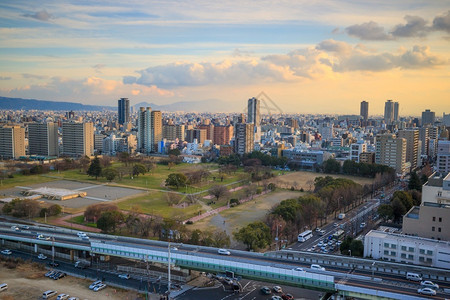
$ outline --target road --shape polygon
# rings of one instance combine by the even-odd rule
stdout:
[[[183,244],[179,244],[176,251],[194,256],[215,258],[219,258],[223,260],[229,260],[290,269],[297,267],[304,267],[306,272],[323,274],[335,276],[335,283],[344,283],[347,285],[370,287],[376,289],[384,290],[397,293],[413,295],[417,296],[417,284],[409,282],[401,276],[389,276],[377,274],[377,280],[371,281],[366,281],[373,275],[368,271],[361,271],[350,268],[333,266],[328,268],[326,272],[310,270],[308,265],[302,264],[296,261],[289,261],[267,257],[255,253],[231,250],[232,256],[221,256],[217,254],[217,249]],[[28,230],[15,231],[11,230],[10,226],[4,223],[0,223],[0,233],[15,236],[34,238],[37,233],[54,236],[56,242],[61,242],[89,247],[89,241],[85,241],[77,237],[76,232],[65,229],[46,227],[32,227]],[[90,234],[91,239],[102,240],[108,243],[120,244],[122,243],[140,248],[143,247],[147,249],[162,251],[167,251],[167,243],[147,240],[96,234]],[[105,279],[109,282],[118,282],[124,284],[123,280],[119,280],[116,274],[105,274]],[[125,281],[128,287],[138,288],[144,284],[137,280]],[[93,278],[97,278],[96,270],[88,269],[86,276]],[[69,264],[61,264],[69,270],[79,273],[84,271],[77,270]],[[435,299],[443,299],[449,296],[440,290]],[[442,288],[450,288],[449,282],[438,282]],[[362,275],[368,277],[365,279],[355,278],[350,275]],[[156,289],[156,285],[152,284],[151,289]],[[158,287],[159,291],[163,291],[164,287]],[[35,252],[34,256],[38,256]]]

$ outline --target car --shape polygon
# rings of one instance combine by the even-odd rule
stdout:
[[[295,298],[290,294],[283,294],[282,297],[283,300],[292,300]]]
[[[66,276],[66,273],[62,272],[59,272],[52,277],[54,278],[52,279],[57,280]]]
[[[77,297],[71,297],[67,300],[81,300]]]
[[[326,254],[329,252],[327,249],[324,249],[320,251],[321,253]]]
[[[8,249],[4,249],[6,250],[2,250],[0,253],[4,255],[11,255],[12,253],[12,251]]]
[[[266,295],[270,295],[271,293],[270,287],[269,289],[267,286],[264,286],[260,289],[262,294]]]
[[[86,237],[87,236],[86,233],[82,232],[77,232],[77,236],[80,237]]]
[[[45,277],[49,277],[53,276],[54,273],[55,275],[56,271],[48,271],[45,275]]]
[[[319,235],[323,236],[325,233],[325,231],[324,230],[320,230],[319,233]]]
[[[41,253],[41,254],[38,255],[38,259],[44,260],[47,259],[47,255],[46,257],[45,255]]]
[[[317,245],[318,247],[322,247],[324,243],[322,242],[324,241],[320,241]]]
[[[274,294],[271,298],[271,300],[282,300],[283,298],[279,296],[275,295]]]
[[[439,285],[435,283],[431,282],[433,281],[426,280],[428,281],[422,281],[420,282],[421,286],[428,287],[434,289],[439,289]]]
[[[69,295],[67,294],[62,293],[64,294],[60,294],[57,296],[57,300],[67,300],[69,297]]]
[[[20,225],[20,228],[24,230],[28,230],[31,228],[27,225]]]
[[[325,268],[317,264],[311,264],[310,268],[314,270],[326,271],[325,270]]]
[[[229,285],[232,285],[234,283],[233,279],[226,277],[225,279],[224,277],[224,282]]]
[[[18,226],[11,226],[11,229],[15,231],[19,231],[20,230]]]
[[[38,234],[36,238],[40,240],[50,240],[51,238],[47,236],[47,237],[41,234]]]
[[[89,289],[93,290],[91,289],[93,289],[98,285],[102,284],[104,283],[100,280],[93,282],[89,287]]]
[[[122,279],[128,279],[126,280],[130,279],[130,275],[128,274],[119,274],[118,277]]]
[[[218,254],[225,255],[229,255],[227,256],[231,255],[231,252],[225,249],[218,249]]]
[[[298,271],[304,271],[304,269],[300,267],[297,267],[291,270]]]
[[[333,225],[334,227],[338,227],[340,225],[338,223],[334,223]]]
[[[321,228],[318,227],[314,230],[317,232],[321,231]]]
[[[434,289],[427,287],[423,288],[419,288],[417,292],[420,294],[433,296],[436,295],[436,291]]]
[[[360,228],[362,228],[366,227],[366,223],[364,222],[363,221],[360,225]]]
[[[57,280],[59,279],[59,275],[61,272],[59,271],[54,272],[51,276],[48,277],[55,280]]]
[[[173,251],[175,251],[180,250],[176,247],[171,247],[172,252]]]
[[[102,283],[103,284],[100,284],[95,287],[94,287],[93,291],[94,291],[96,292],[101,290],[107,287],[107,285]]]
[[[49,262],[48,265],[52,267],[58,267],[59,265],[59,263],[55,262]]]
[[[336,245],[339,246],[342,244],[342,240],[341,242],[340,240],[336,242]]]
[[[274,286],[273,289],[274,292],[278,293],[282,293],[282,288],[279,286]]]

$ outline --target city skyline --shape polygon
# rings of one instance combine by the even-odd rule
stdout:
[[[0,5],[0,15],[2,36],[0,64],[0,95],[5,96],[114,106],[118,98],[129,98],[132,105],[144,101],[161,105],[183,101],[220,100],[230,102],[230,111],[242,106],[242,102],[264,91],[287,113],[319,113],[358,114],[360,101],[365,100],[370,104],[369,115],[383,115],[384,103],[389,99],[400,104],[399,115],[419,115],[428,108],[439,116],[450,111],[448,103],[450,47],[448,43],[450,32],[450,11],[444,1],[379,1],[372,3],[354,4],[346,1],[248,2],[224,1],[217,3],[209,1],[181,2],[163,1],[126,2],[114,1],[108,4],[94,2],[46,1],[35,4],[28,1],[6,1]]]

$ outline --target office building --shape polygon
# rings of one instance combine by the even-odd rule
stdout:
[[[62,125],[62,130],[63,154],[70,157],[91,156],[94,154],[94,134],[93,123],[64,122]]]
[[[419,139],[421,146],[421,154],[424,155],[428,155],[429,145],[429,127],[422,127],[420,128],[419,129]]]
[[[151,120],[152,140],[152,150],[153,152],[157,152],[158,147],[158,143],[162,141],[163,138],[162,133],[162,112],[160,111],[152,111],[151,114]]]
[[[399,120],[399,104],[398,102],[394,102],[394,122],[398,122]]]
[[[214,128],[214,136],[213,143],[216,145],[228,145],[230,142],[233,136],[233,131],[234,129],[232,125],[224,125],[226,126],[220,125],[216,125]]]
[[[395,135],[389,134],[382,135],[376,135],[376,142],[375,163],[379,164],[386,165],[395,169],[398,174],[402,174],[406,173],[409,169],[410,164],[406,164],[406,140],[403,138],[396,138]]]
[[[50,123],[32,123],[28,124],[28,135],[29,153],[30,155],[51,156],[59,156],[58,133],[58,123],[48,122]]]
[[[359,162],[361,163],[372,164],[375,162],[375,153],[371,152],[364,152],[360,154]]]
[[[235,138],[235,153],[241,155],[251,152],[254,150],[254,124],[244,123],[238,123],[237,125],[236,123]]]
[[[100,133],[95,133],[94,136],[94,152],[97,154],[103,153],[103,141],[105,137],[106,136]]]
[[[422,126],[429,125],[433,125],[435,121],[435,112],[433,112],[428,109],[427,109],[423,112],[422,113]]]
[[[443,140],[439,140],[438,143],[436,166],[437,171],[443,174],[447,174],[450,173],[450,141]]]
[[[366,101],[362,101],[360,105],[360,115],[363,117],[363,121],[367,121],[368,119],[368,113],[369,103]]]
[[[0,160],[9,159],[17,159],[21,156],[25,156],[25,129],[22,127],[17,125],[11,126],[10,125],[6,126],[0,127]]]
[[[387,100],[389,101],[385,102],[384,116],[384,120],[386,124],[391,125],[394,120],[394,102],[391,100]]]
[[[154,140],[152,126],[152,111],[150,107],[140,107],[138,114],[138,132],[137,141],[138,139],[137,150],[142,153],[147,154],[157,151],[154,147]]]
[[[196,139],[198,144],[203,144],[207,137],[207,130],[205,129],[189,129],[187,130],[186,131],[186,141],[189,143],[194,143],[194,139],[195,141]]]
[[[373,259],[409,264],[420,265],[439,268],[450,269],[450,262],[448,258],[450,255],[450,242],[436,240],[400,234],[390,233],[372,230],[364,236],[364,257],[369,257]]]
[[[332,124],[326,123],[322,123],[319,128],[319,133],[321,134],[322,140],[331,140],[334,136],[334,125]]]
[[[130,110],[129,99],[127,98],[120,98],[118,101],[118,121],[120,125],[123,125],[129,122],[130,120]]]
[[[172,125],[163,125],[162,130],[163,128],[163,139],[166,139],[170,141],[175,141],[177,138],[180,142],[185,140],[185,125],[176,125],[170,124]]]
[[[248,100],[248,116],[247,123],[255,124],[254,125],[255,127],[259,127],[260,125],[261,120],[260,111],[260,100],[253,97]]]
[[[367,144],[361,141],[358,141],[358,143],[354,143],[350,145],[350,159],[354,161],[359,163],[361,154],[366,152],[367,150]]]
[[[397,135],[398,138],[404,138],[406,141],[406,162],[410,162],[411,164],[411,170],[414,170],[418,165],[418,158],[419,148],[418,150],[419,142],[419,130],[415,129],[408,129],[404,130],[400,130]]]

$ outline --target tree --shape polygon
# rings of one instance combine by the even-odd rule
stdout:
[[[124,221],[124,216],[122,212],[118,211],[106,211],[108,212],[103,212],[100,217],[97,221],[97,227],[103,231],[106,232],[115,232],[116,228],[120,224]]]
[[[91,163],[87,171],[87,174],[90,176],[95,177],[96,181],[100,175],[101,177],[102,171],[102,169],[99,158],[98,159],[97,155]]]
[[[168,151],[169,156],[170,155],[179,156],[181,153],[179,149],[177,148],[173,149],[172,149]]]
[[[81,171],[86,172],[87,169],[90,163],[90,159],[89,157],[85,155],[86,156],[84,156],[79,159],[79,163],[81,168],[80,173]]]
[[[102,174],[107,180],[111,182],[113,180],[117,177],[119,173],[118,172],[115,168],[110,167],[105,169],[104,169]]]
[[[138,177],[139,174],[143,174],[143,175],[145,174],[147,170],[145,166],[142,164],[138,163],[133,166],[133,176],[134,176]]]
[[[113,211],[118,210],[118,207],[114,204],[105,203],[101,203],[99,204],[94,204],[87,207],[84,213],[84,219],[88,222],[96,222],[100,217],[103,212],[108,211]]]
[[[410,193],[403,191],[398,191],[394,192],[391,202],[395,200],[395,199],[399,199],[402,203],[407,211],[411,209],[413,207],[414,203],[414,202]]]
[[[422,189],[422,183],[419,177],[416,172],[411,172],[410,174],[410,178],[408,184],[408,189],[411,190],[416,190],[421,191]]]
[[[248,250],[255,250],[264,248],[271,244],[271,240],[270,229],[267,225],[260,221],[258,221],[249,224],[238,231],[234,233],[234,237],[239,241],[243,242],[247,247]]]
[[[383,219],[384,222],[386,222],[389,220],[393,219],[394,215],[392,206],[389,204],[383,204],[378,207],[378,212],[379,216]]]
[[[217,202],[219,199],[219,198],[226,196],[228,194],[228,190],[225,186],[221,185],[215,185],[211,187],[208,192],[209,192],[209,194],[215,197]]]
[[[168,186],[174,186],[178,189],[180,186],[184,186],[185,185],[187,181],[187,177],[184,174],[180,173],[173,173],[169,174],[165,182],[165,185]]]
[[[400,221],[402,217],[407,211],[404,205],[400,199],[398,198],[397,198],[390,202],[393,210],[394,221],[398,222]]]
[[[324,173],[339,173],[341,168],[340,163],[336,160],[332,158],[331,158],[323,162]]]
[[[345,238],[343,242],[340,246],[340,250],[343,255],[350,255],[355,256],[362,257],[364,252],[364,246],[362,242],[362,241],[354,239],[353,238],[349,236]]]
[[[54,204],[49,207],[48,208],[48,215],[51,216],[55,216],[59,215],[62,211],[62,207],[61,206],[57,204]]]
[[[130,158],[130,154],[127,152],[120,152],[119,154],[118,152],[118,157],[119,161],[124,163],[127,166],[129,162]]]

